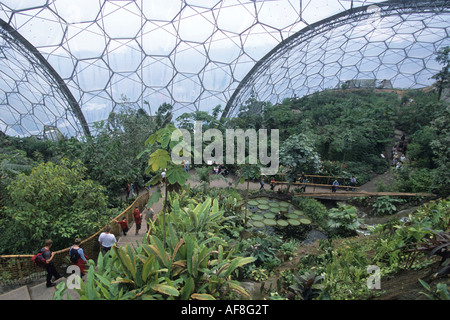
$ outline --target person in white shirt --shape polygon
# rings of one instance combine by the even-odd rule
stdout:
[[[163,186],[166,180],[166,169],[164,169],[161,173],[162,180],[161,183],[161,187]]]
[[[105,231],[101,233],[98,240],[101,248],[101,252],[104,254],[106,254],[116,242],[116,239],[114,235],[110,233],[110,227],[109,225],[105,227]]]

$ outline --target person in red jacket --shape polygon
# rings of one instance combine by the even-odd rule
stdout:
[[[142,214],[139,211],[137,205],[133,213],[134,218],[136,226],[136,231],[135,235],[138,235],[141,227],[142,218]]]
[[[128,231],[129,230],[127,220],[126,222],[126,217],[123,217],[121,221],[116,220],[114,221],[121,225],[122,231],[124,236],[126,236]]]

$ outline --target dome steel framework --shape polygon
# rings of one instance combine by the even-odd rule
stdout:
[[[332,88],[340,88],[344,86],[380,88],[391,88],[408,89],[425,87],[433,83],[431,78],[441,67],[435,61],[436,53],[440,48],[450,45],[450,1],[388,1],[374,5],[370,5],[352,9],[321,21],[304,29],[282,42],[258,62],[241,82],[226,105],[223,116],[230,116],[236,113],[250,96],[260,101],[280,102],[285,98],[308,95],[314,92]]]
[[[0,4],[0,131],[13,136],[42,135],[45,126],[55,126],[65,136],[81,136],[90,134],[93,123],[105,119],[118,105],[128,104],[143,108],[152,115],[163,102],[173,104],[175,115],[196,110],[207,111],[220,104],[226,107],[223,116],[231,116],[251,96],[263,101],[278,102],[284,99],[338,86],[344,81],[364,81],[385,80],[399,88],[416,88],[432,84],[431,76],[441,68],[435,61],[435,51],[449,44],[449,1],[292,0],[245,1],[241,0],[167,0],[163,2],[154,0],[2,0]]]

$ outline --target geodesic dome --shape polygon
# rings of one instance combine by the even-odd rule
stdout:
[[[128,103],[153,114],[161,103],[173,104],[175,115],[196,110],[208,111],[219,104],[226,107],[225,115],[229,115],[252,94],[264,101],[278,102],[286,97],[299,96],[338,85],[340,81],[367,79],[389,80],[396,86],[408,88],[432,84],[428,76],[440,68],[434,60],[435,49],[448,44],[449,24],[449,1],[281,0],[252,1],[230,0],[216,1],[193,0],[120,0],[2,0],[0,4],[0,92],[0,130],[10,135],[41,135],[45,125],[56,126],[65,136],[79,136],[90,133],[93,123],[105,119],[118,104]]]

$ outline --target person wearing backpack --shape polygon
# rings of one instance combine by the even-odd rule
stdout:
[[[52,260],[53,260],[55,253],[50,250],[53,244],[53,240],[49,239],[45,241],[45,246],[41,249],[39,253],[41,254],[43,258],[44,266],[47,272],[46,280],[46,284],[47,288],[52,287],[56,285],[55,283],[51,282],[52,277],[54,277],[55,281],[62,277],[58,272],[55,267]]]
[[[83,277],[86,272],[87,257],[84,252],[82,248],[78,246],[81,242],[81,238],[76,238],[73,245],[69,250],[69,254],[72,265],[76,265],[79,267],[80,271],[80,276]]]

